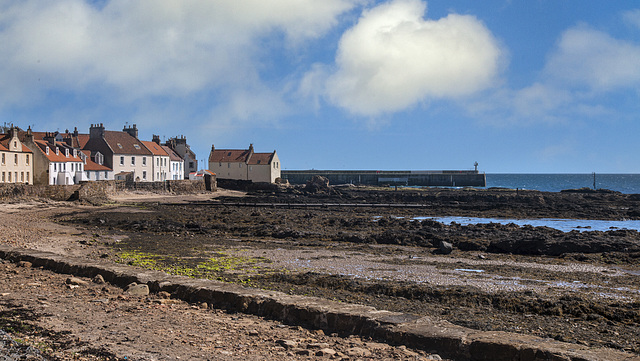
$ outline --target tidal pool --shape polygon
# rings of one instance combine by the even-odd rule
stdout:
[[[470,217],[451,216],[449,217],[416,217],[413,219],[420,220],[430,219],[445,224],[449,224],[453,222],[463,225],[497,223],[506,225],[512,223],[522,227],[526,225],[537,227],[544,226],[560,230],[564,232],[569,232],[575,230],[582,232],[587,231],[606,231],[619,229],[623,229],[640,231],[640,220],[623,220],[619,221],[597,220],[565,219],[541,218],[543,219],[510,219],[492,218]]]

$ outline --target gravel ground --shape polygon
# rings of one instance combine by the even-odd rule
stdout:
[[[354,336],[325,335],[321,330],[310,330],[244,314],[229,314],[205,304],[191,304],[170,298],[169,294],[154,294],[147,296],[132,296],[118,287],[35,268],[24,262],[17,264],[0,261],[0,360],[269,360],[298,360],[321,359],[344,360],[440,360],[440,356],[400,346],[393,346]],[[96,208],[65,203],[43,202],[0,204],[0,242],[14,246],[50,251],[55,253],[96,258],[104,254],[107,249],[91,242],[95,235],[79,229],[50,222],[50,216],[96,210]]]

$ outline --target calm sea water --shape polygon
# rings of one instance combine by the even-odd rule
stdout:
[[[487,173],[486,176],[487,187],[499,187],[515,189],[517,188],[522,189],[558,192],[565,189],[573,189],[585,187],[593,188],[594,182],[594,178],[593,174],[493,174]],[[640,174],[595,174],[596,189],[607,189],[628,194],[640,194]]]

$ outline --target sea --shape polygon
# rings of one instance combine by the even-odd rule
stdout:
[[[640,174],[520,174],[510,174],[486,173],[486,188],[498,187],[503,188],[557,192],[568,189],[589,188],[604,189],[615,191],[627,194],[640,194]],[[453,222],[464,225],[483,223],[499,223],[504,224],[513,223],[519,225],[545,226],[558,229],[567,232],[574,230],[582,232],[587,231],[604,231],[618,229],[626,229],[640,231],[640,221],[623,219],[614,221],[596,220],[554,219],[511,219],[468,217],[424,217],[446,224]]]
[[[581,174],[508,174],[486,173],[486,182],[487,188],[495,187],[515,189],[535,190],[553,192],[558,192],[562,190],[582,188],[585,187],[593,189],[595,181],[595,189],[606,189],[627,194],[640,194],[640,174],[601,174],[597,173]]]

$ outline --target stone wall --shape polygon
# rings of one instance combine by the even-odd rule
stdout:
[[[279,188],[277,184],[264,182],[254,182],[247,180],[223,179],[218,179],[217,183],[220,188],[243,191],[275,191]]]
[[[195,193],[206,192],[205,180],[174,180],[162,182],[137,182],[115,181],[106,181],[86,182],[76,185],[30,185],[20,184],[0,183],[0,201],[8,202],[14,200],[20,200],[32,198],[44,198],[59,201],[71,201],[76,200],[85,201],[94,204],[100,204],[108,201],[110,195],[123,191],[138,191],[154,193],[188,194]],[[212,183],[212,192],[217,188],[215,179]]]

